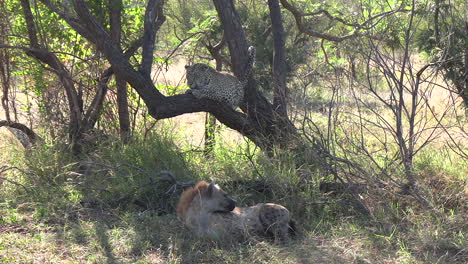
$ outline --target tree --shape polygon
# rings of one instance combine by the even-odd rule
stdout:
[[[103,105],[103,101],[108,90],[107,83],[113,72],[111,68],[103,71],[97,83],[97,88],[87,110],[84,108],[83,99],[83,85],[75,81],[67,65],[54,53],[50,51],[46,41],[47,37],[38,38],[38,28],[40,29],[36,23],[28,0],[21,0],[21,6],[24,19],[25,19],[29,43],[29,47],[23,46],[12,46],[4,45],[3,48],[19,48],[25,51],[26,54],[34,58],[46,67],[58,77],[63,88],[64,88],[68,104],[69,116],[68,120],[69,124],[68,132],[70,141],[72,144],[73,149],[76,153],[80,152],[80,142],[85,134],[89,132],[95,125],[98,119]],[[135,52],[139,44],[137,43],[128,50],[128,54]],[[21,130],[29,136],[29,131]],[[4,124],[10,124],[10,122]]]
[[[115,76],[116,85],[117,89],[117,103],[119,120],[120,136],[124,142],[128,140],[130,136],[130,121],[128,107],[127,89],[127,85],[125,81],[118,76]],[[117,48],[121,50],[121,33],[122,29],[121,24],[121,20],[122,0],[109,0],[109,9],[110,29],[111,37],[117,47]]]
[[[87,4],[82,0],[72,0],[75,14],[60,8],[48,0],[41,1],[51,10],[57,14],[81,35],[94,44],[96,49],[104,55],[110,63],[115,74],[130,84],[138,93],[149,109],[149,114],[157,119],[169,118],[186,113],[205,111],[214,114],[218,120],[241,133],[260,146],[266,148],[270,147],[276,142],[283,141],[295,131],[289,120],[276,119],[277,115],[272,106],[256,88],[255,81],[251,77],[247,86],[245,101],[241,108],[246,114],[235,111],[228,106],[208,99],[196,100],[193,96],[183,94],[171,96],[165,96],[158,91],[152,82],[150,75],[153,58],[155,36],[165,19],[162,8],[164,1],[149,0],[146,9],[144,31],[142,38],[142,54],[141,65],[138,70],[130,64],[127,57],[115,44],[107,31],[91,13]],[[226,35],[226,39],[230,52],[234,74],[238,76],[242,76],[247,58],[247,44],[240,20],[232,1],[213,1],[218,12]]]
[[[280,8],[278,0],[269,0],[268,3],[270,14],[274,44],[273,69],[272,77],[273,75],[274,96],[273,107],[278,114],[281,119],[286,120],[288,119],[286,97],[287,99],[286,74],[285,47],[285,35],[282,21],[282,17]]]
[[[421,16],[427,16],[428,25],[417,33],[417,45],[438,67],[443,73],[446,80],[451,84],[449,88],[454,93],[462,98],[465,108],[468,109],[468,21],[466,16],[467,8],[466,4],[458,1],[448,2],[441,0],[435,0],[433,8],[429,8],[427,11],[421,12]]]

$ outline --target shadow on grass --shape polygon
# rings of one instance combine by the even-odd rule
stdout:
[[[104,251],[105,256],[107,260],[106,263],[118,263],[112,251],[112,248],[109,242],[109,238],[106,232],[108,230],[107,226],[103,223],[96,222],[94,226],[95,226],[95,231],[97,238],[98,241],[101,247]]]
[[[88,208],[83,210],[83,214],[67,224],[70,228],[64,228],[65,232],[57,233],[57,244],[64,240],[71,244],[76,243],[86,248],[85,263],[214,263],[332,263],[346,263],[345,259],[325,248],[320,248],[318,241],[309,238],[299,237],[290,244],[276,244],[270,241],[247,241],[236,243],[228,243],[224,240],[216,241],[201,239],[192,234],[173,214],[159,215],[155,210],[139,211],[129,208],[125,210],[117,209]],[[107,212],[110,209],[112,213]]]

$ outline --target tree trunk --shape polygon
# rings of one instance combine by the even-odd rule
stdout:
[[[285,46],[285,35],[282,20],[281,10],[279,4],[279,0],[268,0],[268,4],[270,12],[270,16],[272,25],[273,40],[274,44],[273,65],[273,70],[272,74],[273,78],[273,85],[274,97],[273,106],[275,110],[279,117],[286,120],[288,118],[287,113],[287,104],[286,100],[287,96],[286,77],[286,69]]]
[[[464,69],[462,72],[462,78],[461,83],[462,88],[460,92],[465,106],[467,110],[468,108],[468,40],[465,39],[464,59]],[[465,36],[468,36],[468,21],[465,21],[464,26],[464,28]]]
[[[130,122],[128,106],[127,87],[126,81],[121,78],[120,76],[116,75],[115,78],[117,90],[117,104],[119,120],[119,129],[121,140],[126,143],[130,137]],[[121,51],[121,20],[122,0],[109,0],[109,10],[111,37],[117,48]]]
[[[205,118],[205,143],[204,154],[208,156],[212,153],[215,145],[216,133],[217,130],[216,117],[210,113],[207,112]],[[222,58],[220,52],[224,45],[225,41],[224,35],[223,38],[217,45],[213,46],[206,46],[211,55],[216,61],[216,71],[222,71]]]
[[[288,118],[278,118],[273,105],[257,90],[257,85],[254,79],[250,76],[246,87],[244,101],[241,105],[241,109],[246,112],[250,122],[257,125],[258,132],[262,138],[262,143],[264,148],[271,148],[273,145],[282,144],[289,141],[295,134],[295,128]],[[232,0],[213,0],[216,9],[221,22],[223,26],[226,39],[230,52],[233,69],[234,74],[239,78],[243,76],[246,68],[248,46],[243,28],[239,16],[236,11]],[[277,73],[279,76],[278,82],[282,81],[281,74],[285,74],[281,62],[281,55],[284,61],[284,37],[282,42],[277,42],[279,52]],[[285,98],[281,99],[278,93],[277,102],[285,102]],[[275,22],[282,22],[277,20],[278,14],[273,15]],[[283,114],[287,114],[285,104],[281,104],[284,105]],[[281,28],[276,28],[277,32],[281,35]],[[285,88],[285,85],[279,89]]]
[[[2,92],[1,103],[5,113],[5,117],[7,121],[11,121],[9,103],[10,75],[11,77],[10,60],[10,55],[8,49],[0,49],[0,80],[2,88]],[[8,41],[6,31],[7,33],[6,26],[6,21],[2,19],[0,22],[0,44],[8,44],[7,41]]]
[[[204,136],[205,140],[204,145],[204,155],[209,156],[212,152],[214,148],[216,141],[216,133],[217,129],[216,118],[215,116],[207,112],[205,116],[205,131]]]

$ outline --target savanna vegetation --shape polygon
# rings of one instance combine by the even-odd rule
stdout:
[[[320,1],[298,0],[170,0],[87,0],[0,0],[0,81],[2,106],[0,112],[0,263],[467,263],[468,171],[468,4],[461,0],[336,0]],[[176,217],[175,206],[181,191],[201,179],[216,181],[243,206],[269,201],[282,204],[290,210],[300,229],[294,242],[284,244],[253,239],[240,243],[196,238]],[[202,62],[241,78],[245,74],[249,46],[256,47],[256,63],[245,88],[243,101],[236,110],[224,103],[205,98],[197,99],[187,91],[184,65]]]

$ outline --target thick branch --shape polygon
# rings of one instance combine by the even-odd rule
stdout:
[[[61,10],[56,6],[48,0],[38,0],[40,1],[52,11],[59,15],[62,19],[66,21],[71,27],[81,35],[86,38],[88,39],[93,37],[88,30],[85,29],[84,25],[81,24],[78,18],[72,16],[66,12],[65,12]]]
[[[38,40],[33,16],[32,14],[30,5],[29,0],[21,0],[21,3],[24,15],[26,21],[29,38],[31,45],[31,47],[36,48],[40,48]]]
[[[219,121],[230,128],[239,132],[251,140],[256,144],[261,146],[264,139],[259,133],[260,129],[259,124],[252,123],[245,114],[234,110],[226,104],[208,99],[203,99],[195,100],[193,96],[188,94],[173,95],[175,96],[166,97],[164,101],[153,108],[150,108],[150,114],[154,117],[160,119],[174,117],[186,113],[201,112],[203,111],[212,113]]]
[[[65,67],[55,55],[48,50],[41,47],[38,40],[32,13],[29,4],[29,0],[21,0],[24,15],[26,22],[31,45],[33,48],[26,51],[27,54],[48,65],[57,73],[65,89],[68,100],[70,111],[70,129],[73,134],[79,130],[82,111],[82,105],[80,101],[72,80],[71,76]]]
[[[75,9],[80,19],[80,23],[83,24],[87,31],[84,36],[95,45],[98,50],[103,53],[111,64],[115,73],[132,85],[132,86],[139,94],[145,102],[155,102],[164,100],[164,96],[156,89],[150,77],[143,75],[132,67],[128,61],[128,57],[123,54],[113,42],[106,30],[97,21],[91,14],[88,8],[83,0],[74,0],[75,5]],[[75,29],[75,24],[68,24]]]
[[[33,145],[37,143],[37,141],[42,141],[41,137],[40,137],[32,130],[25,125],[20,123],[9,121],[4,120],[0,120],[0,127],[6,126],[7,127],[13,128],[19,130],[27,136],[29,140]]]
[[[127,83],[120,76],[116,75],[115,79],[117,91],[117,103],[119,122],[120,134],[121,138],[124,142],[129,139],[130,135],[130,122],[128,106],[127,89]],[[116,46],[121,52],[121,20],[122,0],[109,0],[109,12],[110,24],[111,38]],[[107,80],[104,79],[104,82],[99,82],[99,91],[107,91]]]

